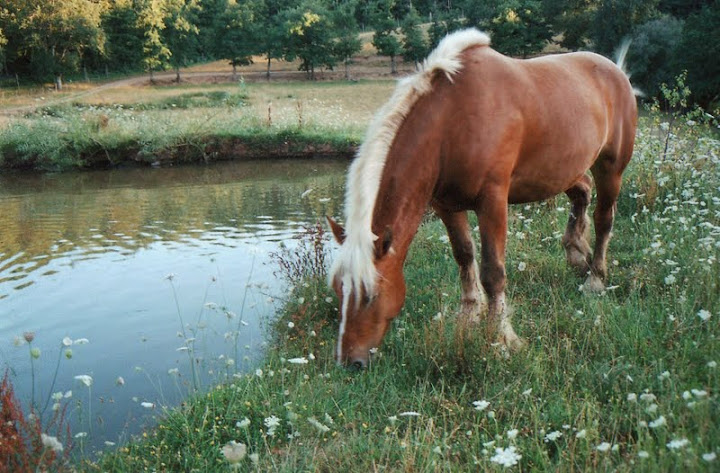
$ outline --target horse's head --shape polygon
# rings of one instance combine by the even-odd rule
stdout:
[[[358,368],[367,368],[371,350],[378,348],[393,319],[398,315],[404,302],[406,289],[402,269],[402,261],[397,257],[392,249],[392,233],[388,228],[382,237],[376,240],[373,260],[375,280],[369,287],[359,281],[357,275],[352,275],[340,270],[334,273],[331,282],[340,302],[340,324],[336,355],[338,363]],[[335,238],[342,246],[345,241],[345,229],[328,217]]]

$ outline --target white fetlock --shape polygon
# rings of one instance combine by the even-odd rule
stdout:
[[[605,286],[601,278],[594,274],[590,274],[585,282],[582,287],[582,291],[585,292],[595,293],[599,293],[605,290]]]
[[[506,347],[509,352],[517,352],[522,350],[527,346],[527,342],[516,334],[509,320],[505,319],[500,322],[498,337],[498,342],[505,347]]]

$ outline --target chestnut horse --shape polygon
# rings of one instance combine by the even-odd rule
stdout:
[[[462,282],[461,317],[476,321],[485,311],[490,338],[513,351],[524,345],[511,326],[504,293],[506,283],[505,262],[508,204],[540,201],[565,191],[573,206],[562,242],[569,264],[588,276],[585,288],[601,291],[606,273],[606,253],[623,172],[633,153],[637,116],[635,93],[621,65],[593,53],[582,52],[519,60],[504,56],[489,47],[489,37],[473,28],[448,35],[425,61],[424,70],[400,82],[388,103],[376,114],[348,174],[346,202],[346,230],[328,217],[333,232],[341,247],[330,274],[330,283],[340,299],[341,316],[336,354],[337,362],[365,368],[371,350],[377,347],[405,301],[406,289],[402,266],[428,203],[445,223]],[[594,179],[598,201],[594,212],[595,244],[592,256],[585,234],[593,180],[587,174],[589,169]],[[478,215],[481,246],[481,268],[478,264],[466,212],[470,209]]]

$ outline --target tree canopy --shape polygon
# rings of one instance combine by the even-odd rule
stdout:
[[[532,57],[548,49],[591,50],[611,57],[624,40],[633,39],[628,65],[635,81],[649,95],[658,93],[660,85],[687,70],[687,79],[697,102],[707,105],[719,99],[720,56],[717,50],[720,44],[720,0],[448,0],[441,2],[426,0],[217,0],[4,0],[0,9],[0,73],[35,81],[53,80],[60,88],[63,77],[85,70],[148,71],[182,67],[193,62],[224,59],[235,67],[249,64],[254,57],[266,60],[268,77],[273,59],[299,59],[300,67],[312,78],[318,69],[344,64],[348,78],[348,65],[362,47],[358,34],[361,30],[374,33],[372,43],[380,55],[388,57],[393,73],[398,56],[417,64],[449,32],[474,25],[490,33],[494,47],[509,56]]]

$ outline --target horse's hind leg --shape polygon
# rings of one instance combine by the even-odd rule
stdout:
[[[613,167],[618,161],[601,157],[592,168],[593,175],[595,182],[597,197],[597,203],[594,213],[595,239],[594,252],[590,269],[590,274],[584,286],[585,289],[598,292],[604,289],[604,281],[607,275],[606,255],[613,225],[616,206],[621,184],[622,167],[619,171]]]
[[[462,290],[460,316],[465,319],[472,320],[478,320],[487,307],[484,293],[480,286],[479,271],[475,251],[475,245],[471,233],[466,212],[448,212],[436,207],[435,211],[446,226],[452,249],[453,255],[459,267]]]
[[[591,250],[586,237],[586,233],[588,226],[587,207],[589,206],[591,198],[592,180],[588,175],[582,175],[584,176],[564,193],[569,197],[572,206],[568,222],[565,233],[562,239],[562,244],[565,250],[568,263],[579,271],[582,275],[586,274],[590,267],[590,262]]]

